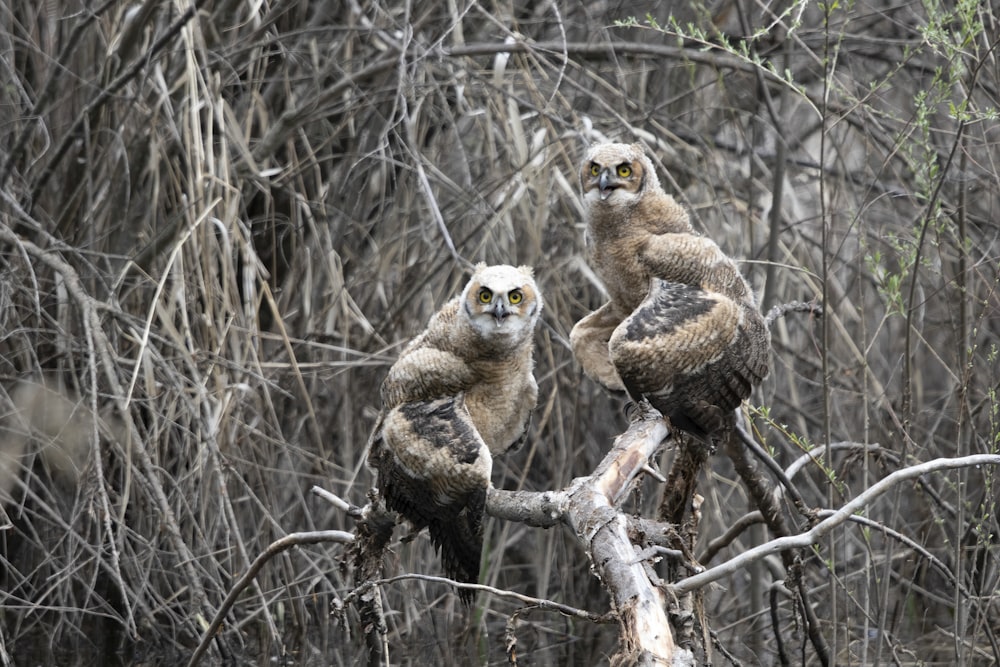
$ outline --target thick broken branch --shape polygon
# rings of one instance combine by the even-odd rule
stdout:
[[[671,662],[677,649],[666,614],[666,601],[662,592],[652,584],[628,535],[627,517],[616,508],[632,489],[632,485],[644,466],[660,449],[668,434],[665,422],[658,415],[652,419],[648,417],[635,421],[626,432],[617,438],[612,449],[586,483],[580,485],[570,496],[567,518],[590,557],[595,573],[604,584],[612,598],[613,607],[618,612],[622,631],[619,659],[626,664],[653,664],[657,661]]]
[[[515,520],[538,526],[551,526],[561,521],[572,527],[593,565],[594,571],[610,594],[621,625],[621,649],[618,659],[628,664],[649,664],[671,662],[677,652],[666,613],[666,601],[662,592],[650,580],[628,533],[628,517],[617,508],[629,494],[649,460],[659,452],[669,433],[665,422],[656,411],[649,411],[632,423],[627,431],[617,438],[611,450],[591,476],[575,480],[567,490],[543,493],[491,491],[487,500],[487,512],[492,515]]]
[[[488,492],[486,510],[489,515],[502,519],[526,524],[534,527],[549,528],[564,522],[569,506],[569,500],[573,488],[587,478],[583,478],[575,481],[569,490],[538,492],[524,491],[508,491],[491,488]]]

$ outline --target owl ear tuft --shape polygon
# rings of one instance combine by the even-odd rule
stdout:
[[[640,143],[637,142],[630,145],[631,148],[636,151],[641,155],[645,155],[644,146]]]
[[[516,268],[520,271],[525,274],[529,277],[534,277],[534,271],[532,266],[526,265],[521,265]]]

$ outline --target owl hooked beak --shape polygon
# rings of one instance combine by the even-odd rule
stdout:
[[[503,302],[498,300],[492,309],[492,313],[496,321],[498,327],[502,325],[504,321],[510,313],[507,307]]]
[[[609,169],[604,169],[600,174],[598,183],[599,187],[600,197],[602,201],[606,200],[610,195],[618,186],[618,184],[612,182],[610,171]]]

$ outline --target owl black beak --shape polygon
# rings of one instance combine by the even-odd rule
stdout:
[[[612,182],[609,170],[606,169],[601,172],[598,183],[601,200],[606,200],[618,185]]]
[[[498,301],[494,307],[492,313],[496,320],[497,326],[501,325],[509,314],[509,310],[504,303]]]

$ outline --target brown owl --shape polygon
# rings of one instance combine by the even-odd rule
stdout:
[[[626,390],[636,401],[643,397],[670,419],[673,425],[704,440],[730,422],[732,412],[767,374],[770,337],[751,290],[735,264],[713,241],[694,232],[684,209],[661,188],[653,166],[639,144],[596,144],[586,154],[580,171],[586,214],[588,260],[608,289],[610,301],[577,323],[570,335],[575,357],[588,375],[613,390]]]
[[[505,453],[524,438],[537,396],[537,385],[533,375],[533,333],[544,303],[529,267],[478,265],[461,295],[447,302],[430,320],[426,330],[409,343],[390,370],[381,387],[382,411],[370,441],[369,464],[377,471],[380,490],[389,507],[410,521],[417,530],[427,527],[448,576],[463,582],[478,582],[486,493],[490,483],[493,455]],[[464,602],[471,602],[473,593],[460,592]]]

